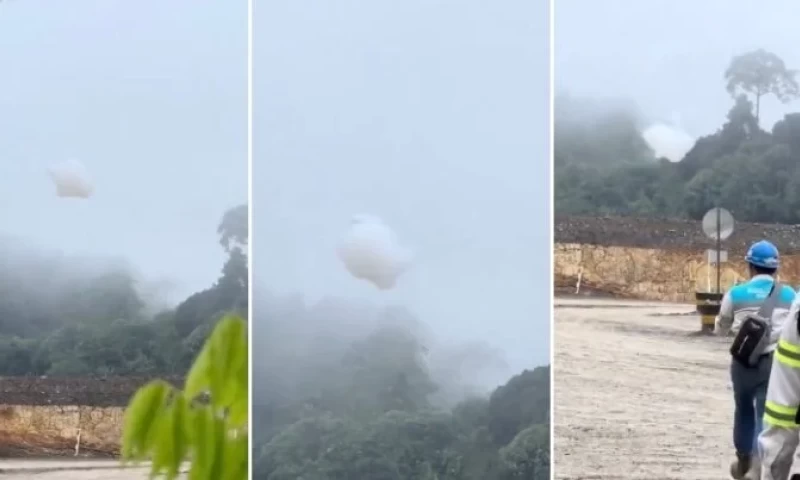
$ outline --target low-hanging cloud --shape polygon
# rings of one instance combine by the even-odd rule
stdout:
[[[299,401],[306,396],[312,397],[326,385],[334,387],[337,382],[343,382],[346,368],[342,362],[351,359],[352,350],[367,341],[377,342],[376,336],[382,337],[382,354],[413,361],[429,375],[437,389],[429,400],[441,407],[449,407],[468,397],[486,394],[513,375],[501,350],[479,340],[461,343],[445,342],[409,310],[399,306],[379,308],[363,303],[330,298],[308,305],[302,295],[282,296],[258,294],[254,303],[253,361],[256,390],[254,396],[259,403]]]
[[[655,123],[643,130],[642,136],[647,143],[654,152],[656,158],[666,158],[673,162],[679,162],[693,146],[695,142],[694,138],[678,126],[665,123]]]
[[[0,237],[0,256],[3,260],[0,270],[0,281],[4,285],[13,286],[17,300],[35,302],[38,308],[51,308],[57,310],[61,301],[82,289],[91,289],[93,285],[102,285],[105,279],[115,276],[129,282],[143,304],[142,314],[149,316],[174,305],[174,301],[170,298],[175,286],[172,281],[147,278],[125,259],[120,258],[80,255],[68,255],[58,250],[31,245],[19,238],[6,235]]]

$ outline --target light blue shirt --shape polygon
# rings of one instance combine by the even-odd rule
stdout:
[[[769,294],[775,279],[769,275],[756,275],[747,282],[734,286],[726,292],[721,303],[720,312],[715,323],[715,334],[726,335],[730,332],[737,332],[742,322],[747,316],[758,312],[762,304]],[[797,297],[795,290],[787,285],[782,285],[782,289],[771,318],[771,333],[770,344],[764,351],[769,352],[774,350],[782,329]]]

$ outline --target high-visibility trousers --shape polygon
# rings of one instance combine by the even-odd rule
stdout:
[[[764,420],[764,429],[759,437],[759,454],[761,462],[761,480],[789,480],[790,470],[795,457],[800,439],[800,336],[797,317],[789,319],[784,326],[774,355],[768,388]],[[800,460],[796,464],[800,467]]]

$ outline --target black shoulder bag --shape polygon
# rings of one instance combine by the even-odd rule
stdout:
[[[748,315],[744,320],[731,345],[730,352],[733,358],[744,366],[752,368],[757,366],[761,357],[770,343],[771,329],[771,317],[779,299],[782,286],[775,280],[770,292],[757,313]]]

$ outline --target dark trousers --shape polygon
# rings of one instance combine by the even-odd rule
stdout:
[[[733,360],[730,369],[734,395],[735,407],[733,435],[734,445],[737,453],[745,455],[753,455],[757,453],[758,447],[757,439],[763,428],[763,421],[766,397],[772,362],[772,354],[762,356],[757,366],[748,368]]]

